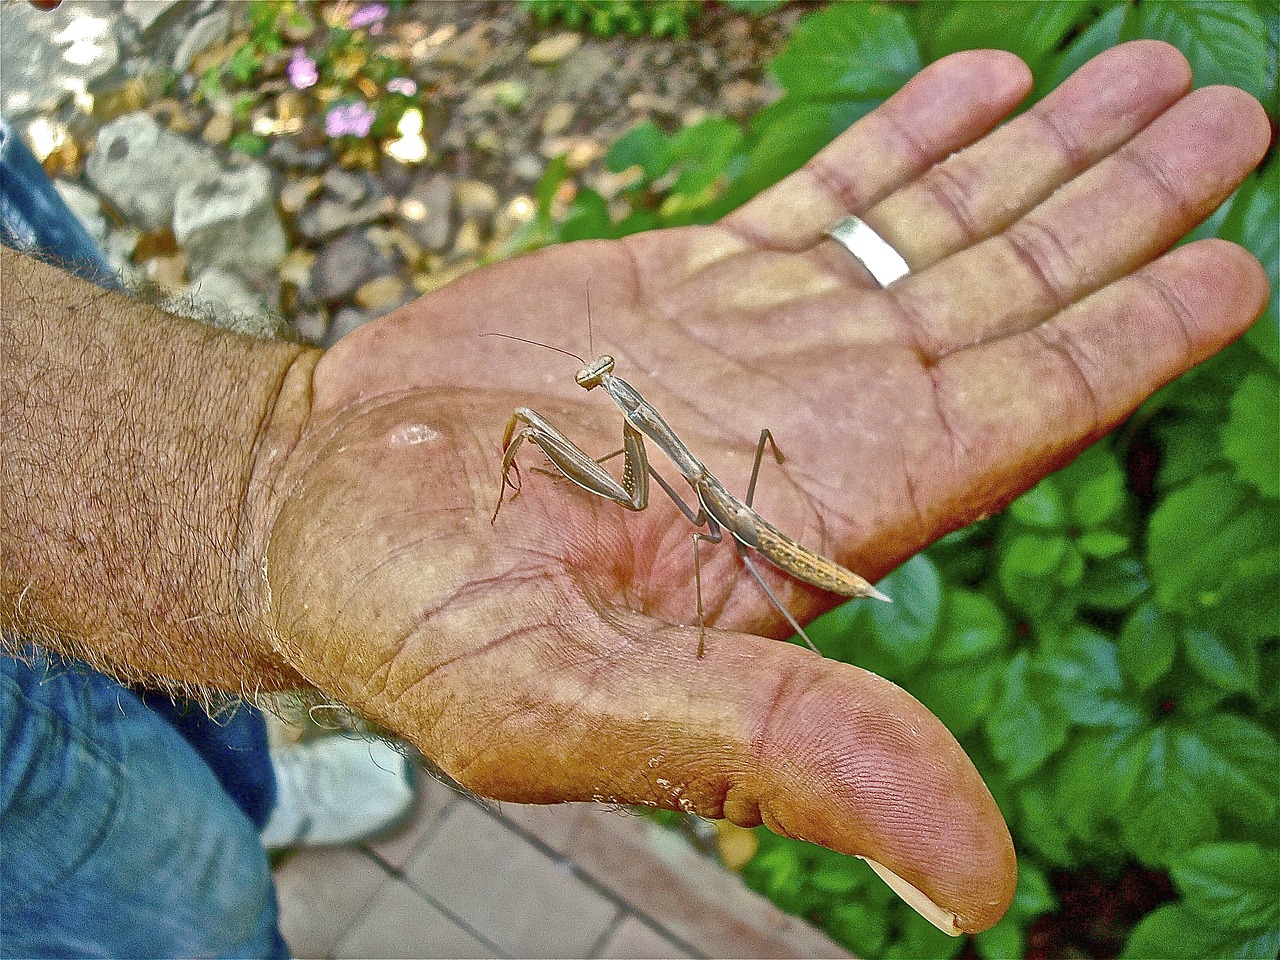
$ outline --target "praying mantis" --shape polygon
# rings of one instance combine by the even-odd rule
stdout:
[[[587,392],[601,386],[623,414],[623,449],[599,460],[589,456],[543,416],[530,408],[516,408],[508,422],[503,435],[502,477],[498,500],[491,521],[496,522],[507,488],[520,489],[510,478],[518,449],[525,440],[534,441],[563,476],[585,490],[636,512],[648,506],[650,476],[698,530],[693,533],[699,638],[697,657],[702,658],[706,647],[700,568],[700,542],[719,543],[727,530],[747,570],[779,612],[813,652],[818,652],[808,634],[777,597],[747,553],[752,549],[766,558],[772,565],[800,581],[843,596],[891,600],[861,576],[807,548],[763,519],[752,507],[759,470],[767,442],[780,465],[784,460],[768,428],[761,431],[745,500],[733,495],[705,466],[635,387],[614,374],[615,359],[605,354],[590,362],[568,351],[518,337],[497,333],[488,335],[539,345],[572,357],[584,364],[574,378]],[[662,450],[692,488],[697,505],[696,512],[649,463],[644,441],[646,437]],[[620,482],[601,464],[621,452],[625,458]]]

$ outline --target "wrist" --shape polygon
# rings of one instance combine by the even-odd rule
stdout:
[[[295,396],[319,353],[291,344],[258,341],[204,327],[85,283],[42,262],[2,249],[5,284],[0,310],[6,371],[3,416],[3,569],[0,573],[0,621],[9,637],[30,639],[130,679],[181,687],[206,686],[229,690],[297,685],[299,679],[274,652],[261,617],[263,604],[253,531],[266,499],[258,492],[270,486],[269,464],[259,455],[281,442],[282,406],[296,414]]]

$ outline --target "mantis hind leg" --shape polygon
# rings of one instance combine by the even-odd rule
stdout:
[[[766,428],[761,431],[761,433],[754,459],[752,471],[744,502],[748,507],[752,507],[757,480],[766,442],[771,446],[776,462],[781,465],[785,459],[778,448],[770,430]]]
[[[821,655],[804,629],[783,604],[766,582],[748,555],[745,547],[735,541],[738,552],[746,568],[776,608],[784,617],[790,625],[812,651]]]

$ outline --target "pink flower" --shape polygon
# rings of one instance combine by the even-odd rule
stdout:
[[[381,31],[382,22],[388,14],[388,6],[383,3],[371,3],[365,5],[353,13],[348,22],[348,26],[352,29],[368,26],[372,27],[371,32],[376,33]]]
[[[417,92],[417,85],[415,81],[406,77],[397,77],[388,81],[385,88],[390,92],[402,94],[406,96],[411,96]]]
[[[375,118],[375,113],[363,100],[345,104],[340,104],[330,108],[325,119],[325,127],[327,135],[332,138],[345,135],[364,137],[369,134]]]
[[[310,87],[317,83],[319,78],[316,61],[306,55],[302,47],[296,47],[286,69],[289,82],[295,89],[302,90]]]

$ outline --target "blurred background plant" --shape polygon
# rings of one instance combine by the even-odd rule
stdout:
[[[1266,265],[1273,289],[1269,309],[1240,342],[1151,398],[1128,423],[994,517],[949,536],[893,573],[883,585],[894,606],[845,605],[813,625],[811,633],[826,655],[859,664],[905,686],[941,717],[973,756],[1010,822],[1021,859],[1015,907],[999,925],[974,939],[948,940],[898,902],[859,861],[758,830],[746,855],[734,854],[748,883],[788,910],[809,917],[862,957],[1033,956],[1275,957],[1280,950],[1280,370],[1277,309],[1280,167],[1273,147],[1264,164],[1193,236],[1218,236],[1245,245]],[[641,123],[612,145],[605,162],[628,186],[611,201],[589,189],[566,189],[571,172],[563,160],[551,164],[536,189],[537,213],[512,243],[511,252],[549,243],[712,221],[795,169],[927,64],[956,50],[997,47],[1017,52],[1035,71],[1035,101],[1093,55],[1122,41],[1143,37],[1169,41],[1189,57],[1197,85],[1231,83],[1260,98],[1276,123],[1277,6],[1274,2],[1217,4],[925,2],[911,5],[834,4],[802,18],[770,68],[784,94],[744,126],[714,114],[675,131]],[[590,15],[605,4],[532,0],[538,15],[605,31]]]
[[[196,99],[230,113],[235,127],[228,148],[252,155],[265,154],[274,135],[299,133],[311,117],[321,118],[321,130],[336,144],[343,164],[372,166],[380,155],[371,141],[422,130],[422,112],[416,101],[417,85],[402,62],[379,51],[376,41],[389,14],[404,7],[404,0],[319,6],[288,0],[252,0],[247,5],[248,33],[228,56],[203,71]],[[405,146],[409,162],[420,160],[416,146]]]

